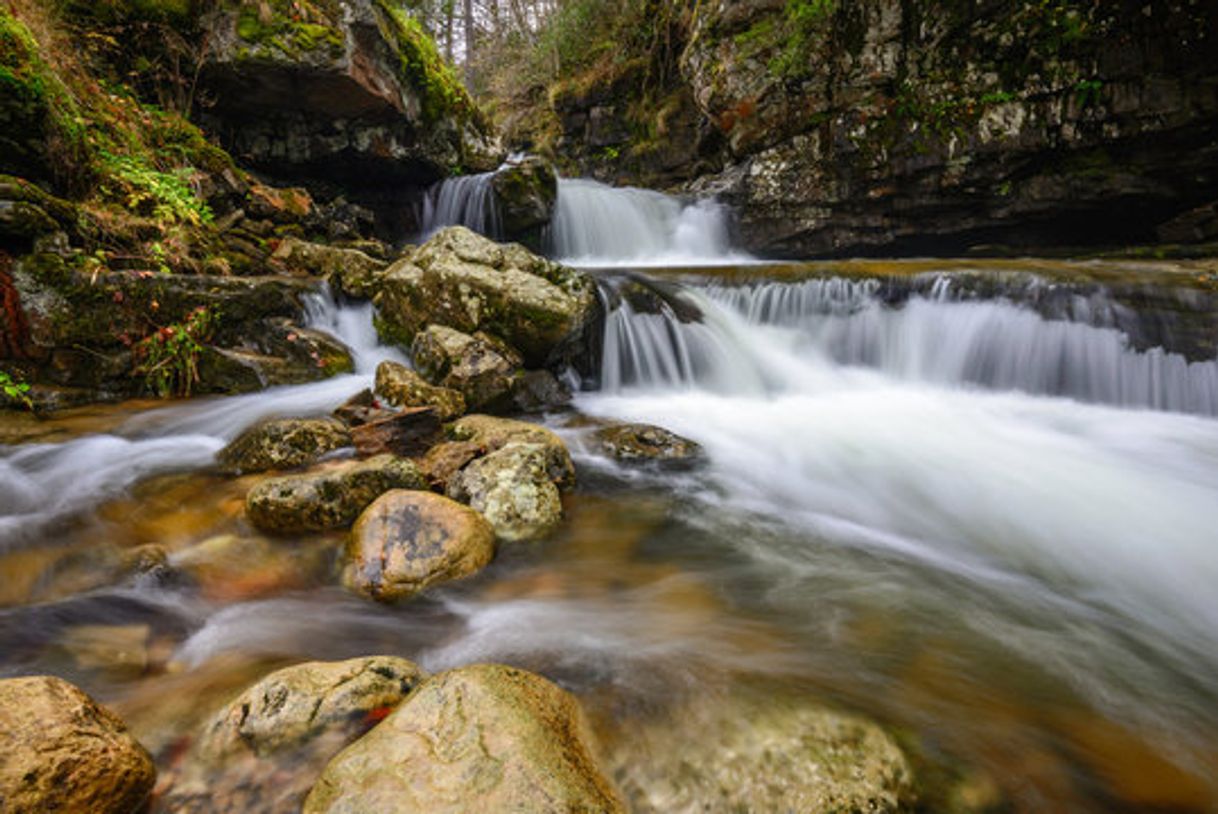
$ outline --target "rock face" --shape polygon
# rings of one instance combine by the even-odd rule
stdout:
[[[466,407],[465,397],[458,390],[430,384],[416,373],[403,365],[390,361],[384,361],[378,365],[375,377],[375,390],[385,401],[402,408],[429,406],[435,409],[437,417],[442,421],[449,421],[465,413]]]
[[[312,463],[323,454],[350,444],[350,436],[344,423],[334,419],[277,419],[262,422],[244,431],[216,455],[222,470],[236,474],[295,468]]]
[[[517,378],[520,374],[521,358],[513,349],[481,332],[473,336],[439,325],[432,325],[415,335],[411,350],[416,367],[430,380],[448,390],[460,393],[466,405],[473,410],[494,409],[507,406]]]
[[[551,532],[562,519],[562,507],[559,490],[549,475],[547,449],[541,444],[511,443],[468,464],[448,482],[448,496],[467,504],[484,515],[500,539],[511,542],[539,539]]]
[[[144,748],[130,736],[122,722],[72,685],[52,676],[0,680],[0,809],[13,814],[39,814],[50,811],[70,811],[124,814],[141,809],[153,787],[156,775],[152,760]]]
[[[1218,148],[1218,98],[1211,89],[1218,72],[1218,18],[1206,4],[1158,5],[1009,1],[979,5],[932,1],[868,0],[856,3],[720,2],[703,3],[694,17],[681,68],[704,115],[727,139],[726,169],[693,185],[738,205],[743,233],[751,247],[787,255],[875,250],[946,251],[986,242],[1023,245],[1152,242],[1156,225],[1215,197]]]
[[[164,805],[165,809],[193,814],[258,811],[278,814],[299,811],[305,795],[327,761],[397,707],[423,679],[423,673],[412,662],[389,656],[371,656],[340,662],[308,662],[276,671],[246,690],[204,724],[178,767]]]
[[[233,153],[245,156],[259,169],[287,178],[358,186],[364,194],[409,186],[418,188],[448,175],[453,167],[493,168],[499,153],[479,112],[418,24],[402,8],[382,0],[347,0],[341,3],[298,4],[277,0],[256,4],[227,0],[210,20],[208,53],[200,78],[216,100],[214,106],[200,110],[202,120],[221,136]]]
[[[585,344],[600,310],[593,281],[584,273],[548,261],[515,244],[502,246],[463,227],[448,227],[392,266],[380,280],[380,290],[375,299],[379,332],[385,340],[408,348],[416,335],[431,325],[441,325],[470,335],[482,331],[499,338],[521,353],[528,367],[552,366],[576,360],[586,351]]]
[[[411,596],[430,585],[471,575],[489,563],[494,555],[494,530],[478,512],[446,498],[429,492],[397,490],[381,495],[360,517],[352,531],[349,549],[350,561],[344,573],[344,581],[351,589],[379,600],[394,600]]]
[[[246,496],[246,512],[250,522],[261,530],[274,533],[288,533],[343,528],[352,524],[366,507],[382,494],[392,489],[426,489],[426,481],[411,461],[387,455],[381,455],[359,462],[351,462],[301,474],[270,478],[255,485]]]
[[[907,760],[892,738],[876,725],[865,720],[792,699],[772,696],[762,699],[735,697],[700,700],[676,711],[673,720],[658,719],[631,733],[613,757],[616,776],[633,812],[685,814],[709,811],[793,811],[827,814],[831,812],[896,812],[913,810],[913,774]],[[702,737],[690,739],[690,732],[706,733]]]
[[[602,449],[610,456],[624,463],[633,464],[651,464],[666,468],[684,468],[694,465],[702,456],[701,447],[697,443],[662,428],[645,424],[620,424],[596,430],[594,437]]]
[[[593,739],[578,703],[567,693],[539,676],[501,665],[475,665],[444,673],[427,681],[377,728],[338,755],[328,766],[306,800],[305,814],[341,814],[370,811],[392,814],[419,812],[514,811],[559,814],[570,812],[624,812],[618,796],[595,762]]]

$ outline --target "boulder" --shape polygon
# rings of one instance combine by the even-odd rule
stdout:
[[[426,243],[391,266],[381,279],[376,299],[378,331],[386,341],[408,347],[418,333],[431,325],[441,325],[470,335],[482,331],[499,338],[520,352],[528,367],[548,367],[576,361],[582,356],[600,310],[593,280],[583,272],[548,261],[513,243],[504,247],[465,228],[456,226],[441,230]]]
[[[540,445],[545,449],[547,475],[562,491],[572,488],[575,483],[575,471],[568,451],[563,441],[552,431],[539,425],[517,420],[483,415],[468,415],[453,423],[448,429],[449,441],[473,443],[483,454],[493,452],[513,443],[522,443]]]
[[[144,808],[157,774],[148,752],[128,733],[124,724],[75,686],[50,675],[0,680],[0,808],[11,814],[40,814],[51,811],[127,814]]]
[[[428,679],[378,727],[332,759],[306,800],[304,814],[351,814],[372,811],[388,814],[412,812],[531,812],[535,814],[566,814],[570,812],[624,812],[617,793],[597,765],[595,741],[577,700],[540,676],[506,666],[485,664],[464,667]]]
[[[355,249],[323,245],[290,237],[282,240],[271,256],[271,262],[289,272],[317,277],[329,281],[332,287],[348,296],[366,298],[374,288],[375,279],[387,267],[386,263]]]
[[[426,489],[426,482],[414,464],[407,460],[383,454],[364,461],[342,463],[301,474],[269,478],[256,484],[246,496],[246,512],[251,524],[264,531],[274,533],[290,533],[343,528],[352,524],[366,507],[382,494],[392,489]]]
[[[463,414],[466,408],[465,397],[456,389],[431,385],[415,372],[403,365],[390,361],[383,361],[376,369],[375,392],[390,404],[404,408],[427,406],[434,408],[436,416],[442,421],[449,421]]]
[[[326,453],[349,445],[351,441],[346,425],[335,419],[275,419],[261,422],[245,430],[216,455],[223,471],[234,474],[248,473],[279,469],[289,469],[309,465]]]
[[[599,429],[592,436],[607,455],[623,463],[650,465],[672,469],[687,468],[697,463],[703,456],[702,448],[697,443],[662,428],[653,425],[637,424],[617,424]]]
[[[537,413],[564,407],[572,401],[572,392],[561,380],[548,370],[526,371],[513,382],[512,401],[517,411],[528,413]]]
[[[530,155],[507,162],[492,175],[491,182],[503,232],[515,240],[539,235],[541,229],[550,222],[557,198],[557,177],[552,166],[542,158]]]
[[[411,349],[415,365],[426,378],[445,388],[460,393],[466,406],[471,409],[494,409],[508,406],[521,363],[521,357],[505,344],[481,332],[473,336],[439,325],[432,325],[415,336]]]
[[[913,774],[907,758],[890,735],[870,721],[776,693],[753,698],[737,690],[726,697],[712,695],[694,701],[628,730],[611,759],[616,777],[633,811],[643,814],[687,814],[710,811],[793,811],[827,814],[831,812],[897,812],[913,810]]]
[[[481,515],[467,507],[431,492],[396,490],[384,494],[365,510],[353,528],[348,551],[349,563],[344,572],[344,581],[351,589],[375,599],[389,601],[408,597],[433,584],[460,578],[477,572],[491,561],[494,555],[494,531]]]
[[[329,759],[364,734],[408,696],[423,679],[423,673],[411,661],[389,656],[370,656],[339,662],[310,662],[281,669],[254,684],[203,724],[174,772],[171,788],[164,801],[165,809],[194,814],[255,811],[278,814],[298,811],[308,790]]]
[[[493,527],[497,538],[511,542],[533,540],[545,537],[558,525],[562,517],[562,505],[559,491],[549,474],[547,448],[541,444],[518,443],[509,444],[468,464],[449,480],[447,490],[449,496],[468,505],[482,513]]]

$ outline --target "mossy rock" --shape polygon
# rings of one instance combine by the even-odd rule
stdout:
[[[236,474],[266,471],[274,469],[289,469],[313,463],[322,455],[350,444],[351,438],[346,426],[336,419],[272,419],[257,424],[245,430],[217,454],[217,459],[224,471]]]

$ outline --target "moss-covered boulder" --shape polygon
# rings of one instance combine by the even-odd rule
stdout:
[[[95,812],[99,814],[124,814],[144,808],[155,781],[156,771],[148,752],[129,734],[124,724],[74,685],[49,675],[0,680],[0,808],[13,814],[40,814],[51,811]]]
[[[557,198],[557,177],[553,168],[548,162],[537,156],[526,156],[508,162],[493,174],[491,181],[503,233],[512,239],[525,241],[534,246],[541,229],[550,222]]]
[[[357,297],[370,297],[376,277],[384,270],[387,264],[357,249],[325,245],[294,238],[288,238],[281,241],[270,257],[271,263],[291,273],[305,274],[327,280],[333,288],[348,296]]]
[[[465,577],[478,572],[492,560],[495,552],[495,534],[488,522],[476,511],[442,496],[425,491],[396,490],[384,494],[365,510],[353,528],[348,549],[348,564],[344,572],[344,583],[353,590],[377,600],[390,601],[409,597],[431,585]]]
[[[428,383],[419,374],[403,365],[390,361],[384,361],[378,365],[375,376],[375,392],[390,404],[404,408],[430,406],[435,409],[437,417],[442,421],[449,421],[466,413],[466,403],[463,394],[458,390]]]
[[[430,325],[441,325],[470,335],[482,331],[499,338],[521,353],[528,367],[548,367],[578,360],[586,351],[599,310],[594,281],[584,273],[543,259],[514,244],[503,246],[460,226],[441,230],[432,239],[394,264],[381,279],[376,299],[378,331],[385,340],[408,348],[416,335]]]
[[[164,801],[165,809],[193,814],[213,814],[257,811],[275,814],[298,812],[307,792],[328,760],[371,728],[407,697],[425,677],[419,668],[407,660],[389,656],[370,656],[338,662],[307,662],[276,671],[245,690],[202,725],[170,775],[170,790]]]
[[[245,430],[216,455],[222,471],[239,474],[300,467],[314,462],[322,455],[350,444],[351,440],[346,425],[335,419],[274,419],[261,422]]]
[[[495,410],[507,407],[517,379],[521,374],[521,358],[514,350],[489,335],[479,332],[473,336],[439,325],[433,325],[415,335],[411,348],[411,352],[416,368],[429,380],[444,388],[460,393],[467,407],[473,410]]]
[[[370,811],[392,814],[415,812],[525,811],[537,814],[566,814],[573,812],[612,814],[625,810],[613,786],[598,767],[595,741],[577,700],[542,677],[502,665],[472,665],[435,676],[424,683],[377,728],[332,759],[305,802],[304,814],[351,814]]]
[[[343,463],[300,474],[270,478],[255,485],[246,496],[246,513],[251,523],[261,530],[272,533],[292,533],[349,527],[377,497],[393,489],[423,489],[427,487],[426,481],[412,462],[389,455],[380,455],[363,461]]]
[[[472,461],[449,480],[447,490],[449,496],[469,505],[485,516],[500,539],[511,542],[534,540],[543,538],[556,528],[562,517],[562,506],[559,489],[549,475],[547,449],[541,444],[510,443],[498,450]]]

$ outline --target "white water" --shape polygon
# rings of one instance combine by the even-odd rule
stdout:
[[[491,181],[495,173],[489,172],[446,179],[436,184],[424,196],[420,221],[422,229],[421,240],[425,240],[441,228],[454,225],[462,225],[489,237],[497,239],[501,237],[501,221]]]
[[[20,541],[40,538],[46,525],[124,493],[132,484],[152,475],[203,468],[211,464],[217,451],[245,428],[266,417],[322,415],[370,384],[377,363],[386,358],[404,361],[396,350],[378,346],[369,304],[339,307],[327,296],[317,296],[308,301],[307,326],[332,333],[344,342],[352,352],[357,372],[303,385],[278,387],[261,392],[225,398],[205,398],[142,413],[129,420],[114,434],[91,435],[60,444],[32,444],[0,449],[0,550]]]
[[[689,203],[655,191],[629,187],[617,188],[586,179],[560,179],[555,213],[549,231],[551,251],[556,258],[573,265],[588,267],[625,266],[682,266],[750,263],[752,258],[731,248],[728,209],[710,200]]]

